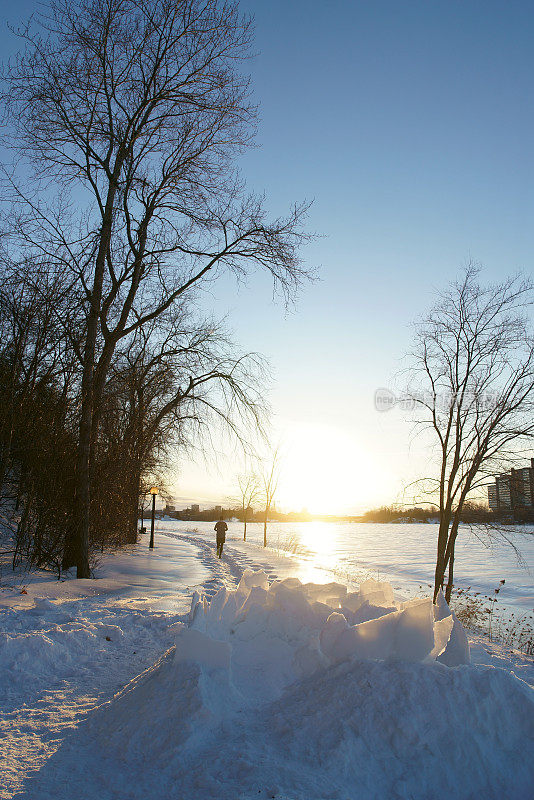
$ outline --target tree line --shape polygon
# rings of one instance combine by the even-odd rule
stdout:
[[[370,509],[361,516],[357,521],[383,523],[404,521],[409,522],[423,522],[434,521],[439,518],[439,514],[434,504],[426,508],[417,506],[408,506],[393,504]],[[484,523],[497,522],[498,516],[486,506],[483,502],[466,501],[460,510],[459,515],[460,522]]]
[[[287,302],[308,275],[299,258],[306,205],[295,205],[284,217],[268,218],[263,198],[249,194],[236,168],[238,156],[251,142],[257,117],[243,61],[250,56],[252,25],[235,4],[204,0],[56,0],[18,33],[22,49],[3,70],[4,148],[9,155],[1,182],[0,267],[2,273],[0,367],[0,483],[4,511],[11,510],[16,528],[14,560],[24,557],[39,566],[76,567],[78,577],[89,577],[92,550],[135,540],[139,497],[164,467],[176,447],[198,447],[217,420],[244,444],[249,429],[261,429],[265,411],[265,363],[258,354],[239,352],[220,321],[200,312],[202,294],[225,273],[241,280],[259,268],[271,273],[274,288]]]

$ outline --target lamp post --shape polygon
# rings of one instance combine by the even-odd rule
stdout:
[[[154,549],[154,537],[155,515],[155,505],[156,497],[159,493],[159,489],[157,487],[153,487],[150,489],[150,493],[152,496],[152,506],[151,529],[151,533],[150,538],[149,549]]]

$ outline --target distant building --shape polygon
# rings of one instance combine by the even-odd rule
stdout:
[[[496,491],[498,508],[508,510],[512,509],[511,476],[506,474],[496,477]]]
[[[191,513],[193,514],[197,514],[200,512],[200,508],[198,504],[192,504],[191,507]]]
[[[498,510],[498,496],[496,483],[488,486],[488,502],[490,510]]]
[[[496,477],[495,483],[488,486],[488,503],[492,511],[511,513],[514,518],[520,520],[534,518],[534,458],[531,458],[531,466],[518,469],[511,469],[510,473],[506,473]]]
[[[175,506],[167,503],[165,508],[165,512],[174,512],[175,510]]]
[[[215,512],[217,515],[221,515],[222,513],[222,506],[218,505],[216,506],[215,507]]]
[[[511,483],[512,503],[513,507],[519,507],[534,508],[534,457],[531,461],[531,468],[527,467],[511,471]]]

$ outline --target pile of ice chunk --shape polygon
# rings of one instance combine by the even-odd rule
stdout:
[[[396,602],[390,584],[373,580],[363,581],[358,591],[348,592],[347,587],[338,583],[321,584],[303,583],[296,577],[270,583],[265,573],[246,570],[235,592],[222,587],[209,601],[195,593],[187,625],[177,625],[176,658],[181,661],[191,660],[209,667],[231,667],[235,684],[246,692],[250,689],[271,699],[292,680],[311,675],[319,669],[356,660],[393,660],[427,663],[437,661],[450,667],[470,663],[469,646],[463,627],[440,594],[437,606],[428,598]]]

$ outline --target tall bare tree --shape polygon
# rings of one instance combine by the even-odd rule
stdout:
[[[248,515],[254,503],[260,499],[261,493],[261,489],[258,476],[253,472],[247,472],[238,476],[239,500],[242,509],[244,529],[243,530],[243,540],[246,541]]]
[[[522,456],[534,437],[534,341],[529,313],[534,297],[531,280],[513,277],[494,285],[484,286],[479,281],[479,269],[471,265],[462,277],[443,292],[427,316],[417,325],[412,384],[410,395],[422,414],[421,423],[434,434],[438,467],[437,476],[428,481],[429,490],[435,497],[440,512],[433,600],[444,585],[447,570],[446,600],[450,599],[454,578],[455,547],[462,511],[468,498],[482,489],[493,475]]]
[[[102,397],[113,355],[119,343],[167,310],[178,298],[189,297],[194,288],[228,269],[240,275],[257,266],[268,268],[276,285],[288,297],[304,276],[296,250],[304,238],[300,226],[305,207],[295,207],[287,217],[267,222],[261,200],[246,195],[232,167],[234,157],[248,144],[254,127],[254,110],[248,100],[248,82],[240,63],[249,55],[251,21],[240,16],[236,5],[215,0],[58,0],[52,2],[36,33],[29,26],[22,34],[26,48],[5,73],[9,89],[4,98],[11,114],[12,145],[33,166],[32,184],[23,186],[7,176],[18,211],[10,211],[8,225],[18,237],[17,245],[55,263],[57,271],[71,275],[73,290],[83,299],[83,344],[79,352],[82,375],[76,482],[77,519],[65,558],[77,566],[78,577],[89,577],[88,544],[90,525],[91,463],[102,411]],[[57,198],[52,196],[54,185],[59,189]]]
[[[262,492],[262,498],[264,505],[264,521],[263,525],[264,531],[264,547],[267,547],[267,527],[269,514],[273,505],[278,487],[280,471],[280,449],[278,446],[272,453],[270,457],[264,463],[261,474]]]

